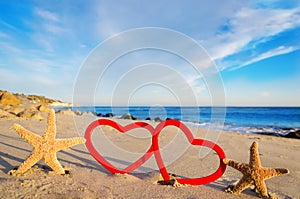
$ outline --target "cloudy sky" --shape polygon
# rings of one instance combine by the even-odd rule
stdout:
[[[66,101],[72,101],[74,94],[74,87],[91,52],[104,42],[118,34],[135,28],[154,27],[164,28],[185,35],[201,45],[218,71],[217,76],[221,78],[225,97],[226,105],[243,106],[274,106],[300,106],[300,2],[296,0],[229,0],[225,2],[220,0],[200,1],[132,1],[54,0],[34,1],[0,0],[0,89],[27,94],[38,94]],[[133,52],[120,58],[107,69],[105,75],[98,78],[96,82],[89,82],[89,76],[84,77],[86,86],[96,83],[93,95],[95,103],[99,105],[110,104],[114,97],[114,104],[149,104],[190,105],[211,105],[213,96],[211,88],[203,77],[191,68],[186,62],[170,53],[152,49]],[[89,103],[90,99],[81,98],[77,101],[82,104]],[[183,90],[191,90],[194,100]],[[182,44],[173,42],[179,49]],[[141,84],[134,88],[133,84]],[[117,44],[112,48],[118,48]]]

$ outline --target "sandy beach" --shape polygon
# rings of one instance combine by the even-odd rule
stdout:
[[[151,168],[143,172],[138,171],[125,175],[112,175],[97,162],[90,154],[85,145],[78,145],[68,150],[58,152],[58,159],[63,167],[70,170],[70,174],[62,176],[55,174],[42,160],[23,175],[18,177],[8,175],[7,172],[19,166],[30,154],[32,147],[20,137],[12,128],[14,123],[20,124],[29,130],[41,135],[45,132],[46,120],[0,119],[0,156],[0,198],[114,198],[257,198],[258,194],[248,188],[238,196],[223,191],[229,185],[240,179],[241,173],[228,166],[223,176],[216,181],[209,184],[197,186],[187,186],[176,187],[156,184],[159,177],[158,169],[151,163],[153,161],[151,157],[148,163],[142,166]],[[299,188],[300,184],[300,167],[299,162],[300,140],[263,135],[247,134],[228,132],[221,132],[215,141],[224,151],[228,158],[248,163],[249,159],[249,146],[256,140],[259,144],[259,149],[262,166],[267,167],[289,168],[290,173],[285,175],[266,180],[268,190],[274,197],[283,198],[300,198]],[[179,158],[167,167],[169,172],[183,177],[195,177],[211,173],[219,166],[216,157],[211,151],[202,160],[199,156],[199,147],[189,147]],[[91,115],[69,115],[57,114],[57,138],[83,137],[84,132],[90,122],[98,118]],[[137,143],[134,136],[119,134],[110,128],[102,128],[107,138],[117,146],[133,152],[144,152],[151,143],[149,135]],[[168,145],[173,138],[183,133],[173,128],[168,128],[159,136],[161,148]],[[199,139],[208,137],[206,129],[201,129],[195,133],[196,129],[191,129]],[[118,123],[125,125],[133,121],[129,120],[116,119]],[[146,134],[141,130],[137,130],[131,134]],[[122,165],[122,161],[115,160],[117,166]],[[154,127],[159,123],[150,122]]]

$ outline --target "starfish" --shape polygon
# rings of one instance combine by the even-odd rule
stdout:
[[[27,130],[18,124],[14,124],[14,128],[17,133],[26,141],[33,146],[33,150],[29,157],[24,161],[14,173],[17,174],[22,174],[24,173],[40,160],[43,158],[46,164],[51,167],[54,172],[58,174],[65,174],[65,171],[60,164],[57,159],[56,153],[61,150],[63,150],[78,144],[81,144],[85,142],[85,138],[81,138],[57,139],[55,138],[56,134],[55,111],[51,109],[48,116],[48,122],[46,130],[44,135],[42,136],[33,133]]]
[[[264,197],[268,197],[269,195],[268,194],[266,185],[264,181],[267,179],[285,174],[290,172],[286,169],[282,168],[266,168],[261,166],[258,149],[258,143],[254,141],[250,148],[250,159],[249,164],[241,163],[237,161],[228,159],[223,159],[224,164],[225,164],[234,168],[241,172],[243,175],[242,177],[235,186],[230,186],[224,191],[230,192],[235,194],[239,194],[245,189],[252,185],[256,186],[255,187],[255,190]]]

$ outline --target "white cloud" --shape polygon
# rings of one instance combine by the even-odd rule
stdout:
[[[40,8],[35,8],[35,13],[42,18],[46,20],[55,21],[59,21],[59,16],[58,18],[57,14],[54,13]]]
[[[62,33],[67,31],[66,29],[56,25],[52,24],[45,24],[44,26],[46,31],[47,31],[54,34]]]
[[[6,21],[0,19],[0,24],[2,24],[4,26],[17,32],[19,31],[15,26],[10,24],[11,23],[7,23]]]
[[[132,3],[124,2],[116,2],[112,1],[108,2],[103,2],[95,1],[92,10],[96,8],[94,17],[96,20],[97,32],[104,38],[128,29],[147,27],[155,27],[170,28],[188,35],[194,38],[207,39],[209,35],[213,34],[218,26],[226,21],[226,17],[232,17],[239,7],[248,5],[248,2],[237,0],[227,0],[225,4],[220,4],[218,0],[212,0],[204,2],[196,1],[183,2],[166,0],[167,1],[156,2],[154,5],[147,2]]]
[[[42,49],[49,52],[53,52],[56,50],[55,47],[55,46],[59,44],[57,42],[62,36],[63,38],[65,33],[69,33],[69,30],[57,25],[50,23],[45,23],[45,24],[38,26],[36,24],[32,25],[34,30],[35,30],[34,33],[31,34],[31,38],[39,47],[44,48]],[[66,40],[70,38],[65,38]]]
[[[294,47],[290,47],[280,46],[276,48],[268,51],[259,55],[252,59],[236,67],[230,69],[230,70],[234,70],[251,64],[268,58],[280,55],[289,53],[299,49],[299,48]]]
[[[45,36],[44,35],[44,34],[36,32],[35,34],[31,35],[31,39],[40,47],[44,50],[48,52],[54,52],[54,48],[53,46],[54,42],[52,38],[53,37]]]
[[[57,43],[58,39],[62,38],[60,37],[65,37],[65,39],[69,39],[71,37],[70,34],[67,35],[67,38],[65,35],[71,31],[66,27],[68,27],[64,21],[60,19],[59,15],[57,13],[49,11],[39,7],[34,8],[34,14],[39,17],[35,17],[34,20],[24,20],[27,25],[33,30],[29,34],[30,38],[40,47],[49,52],[53,52],[56,50],[55,47]]]
[[[22,52],[22,50],[18,48],[13,44],[8,42],[0,42],[0,52],[8,54],[14,54]]]
[[[191,77],[186,79],[186,81],[189,85],[191,89],[192,88],[195,93],[195,94],[199,94],[204,92],[207,89],[202,79],[201,78],[203,77],[199,76],[194,76],[196,77]]]
[[[300,9],[263,9],[241,8],[234,17],[229,20],[228,30],[220,33],[212,38],[208,40],[203,42],[203,45],[208,48],[208,50],[213,60],[221,60],[228,56],[238,53],[242,51],[246,48],[252,48],[255,46],[246,46],[251,42],[261,43],[266,42],[267,39],[271,37],[287,30],[293,28],[300,26]],[[257,61],[267,58],[273,55],[278,55],[279,52],[270,52],[261,56]],[[277,49],[281,54],[289,52],[296,49],[291,48],[287,50]],[[225,70],[226,65],[220,68]],[[256,60],[253,58],[252,63]]]

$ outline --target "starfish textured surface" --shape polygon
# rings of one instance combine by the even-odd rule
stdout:
[[[233,188],[231,191],[231,189],[227,189],[227,191],[237,194],[241,193],[241,192],[247,188],[252,185],[254,185],[257,192],[261,194],[261,196],[267,197],[269,196],[268,194],[266,185],[264,181],[267,179],[285,174],[290,172],[286,169],[282,168],[266,168],[261,166],[258,149],[258,143],[254,141],[250,148],[250,159],[249,164],[241,163],[237,161],[228,159],[224,159],[223,162],[229,166],[233,167],[239,171],[243,174],[243,176]]]
[[[29,169],[40,160],[43,158],[46,164],[52,168],[55,173],[60,174],[65,174],[65,171],[60,164],[57,159],[56,153],[61,150],[63,150],[78,144],[81,144],[85,142],[85,139],[77,137],[78,138],[60,139],[55,139],[56,135],[55,112],[52,108],[49,113],[48,118],[48,122],[45,134],[42,136],[33,133],[27,130],[20,125],[14,123],[14,128],[17,133],[25,140],[31,145],[33,146],[33,150],[29,157],[19,166],[15,173],[17,174],[21,174],[25,172]]]

